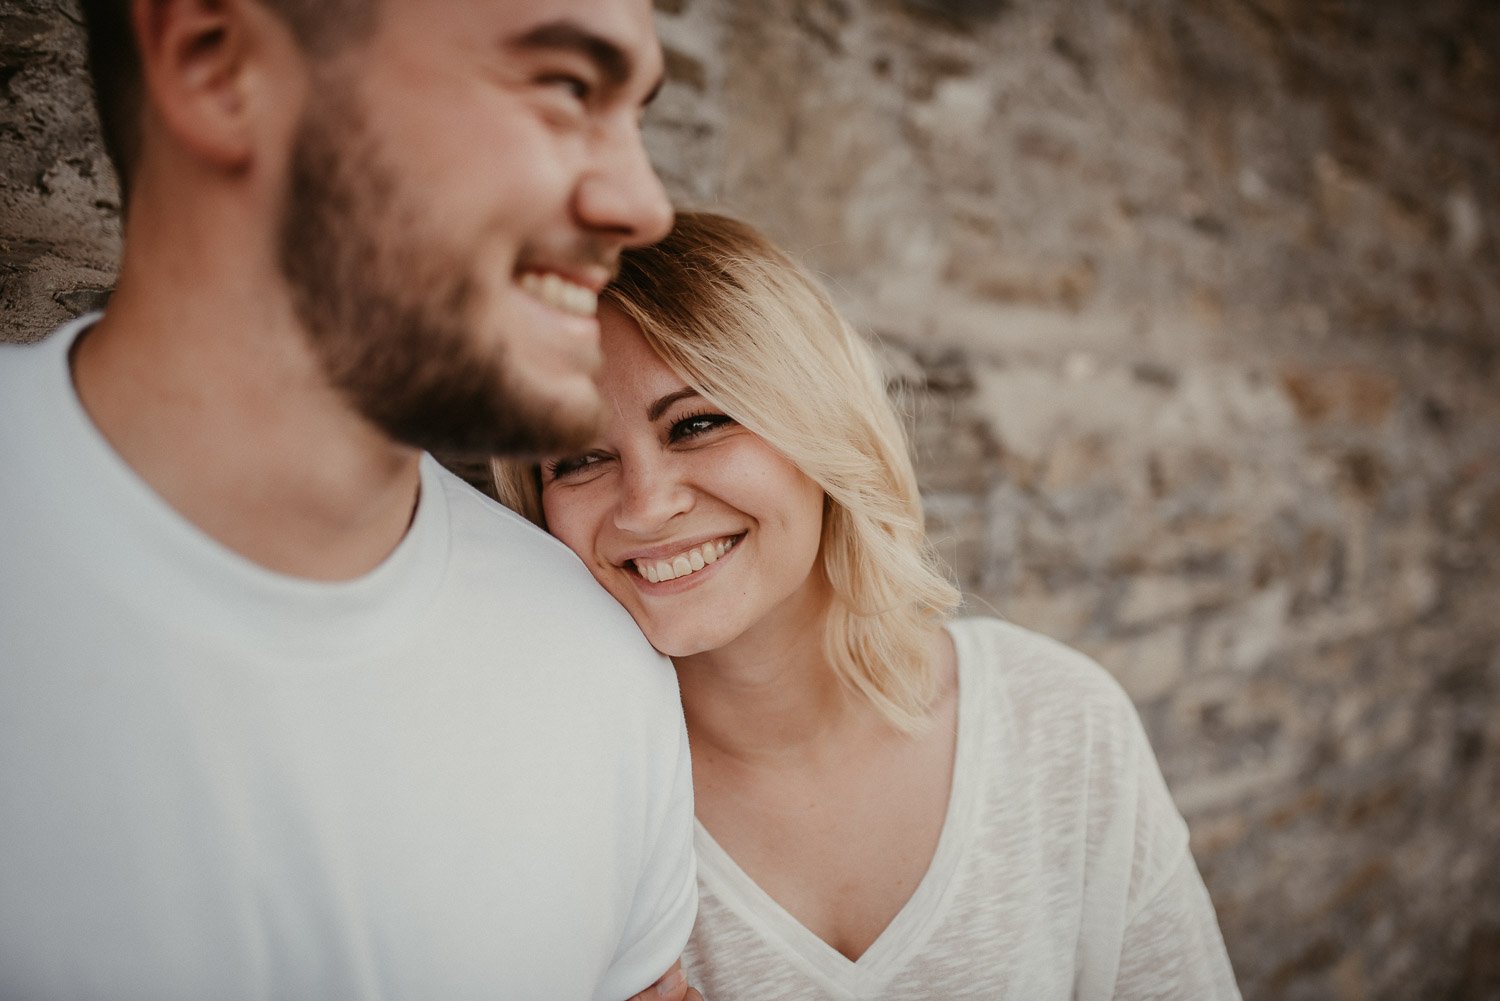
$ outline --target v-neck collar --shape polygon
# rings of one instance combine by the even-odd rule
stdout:
[[[974,664],[973,642],[960,622],[947,628],[956,648],[958,704],[955,756],[948,803],[939,839],[931,860],[915,891],[867,950],[856,960],[851,960],[813,933],[770,896],[723,850],[701,822],[695,821],[699,875],[725,906],[751,927],[761,929],[774,945],[830,993],[854,999],[877,995],[925,946],[946,910],[958,865],[966,850],[973,825],[970,821],[990,764],[982,753],[983,691],[989,675]]]

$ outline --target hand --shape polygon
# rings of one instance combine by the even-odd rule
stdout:
[[[627,1001],[704,1001],[701,994],[695,989],[688,987],[685,976],[681,973],[681,961],[677,960],[663,975],[657,982],[631,998]]]

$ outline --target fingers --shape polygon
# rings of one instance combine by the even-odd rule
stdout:
[[[629,1001],[703,1001],[697,991],[688,988],[679,960],[672,965],[656,983],[629,999]]]

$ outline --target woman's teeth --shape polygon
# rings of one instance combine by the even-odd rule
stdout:
[[[634,561],[636,571],[652,583],[667,581],[689,575],[716,561],[737,543],[737,538],[728,538],[712,541],[686,551],[668,560],[647,561],[641,560]]]
[[[520,276],[518,283],[523,290],[545,303],[561,310],[581,316],[594,317],[597,312],[597,294],[589,289],[564,279],[555,273],[526,272]]]

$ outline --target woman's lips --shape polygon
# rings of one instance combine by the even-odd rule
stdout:
[[[674,555],[661,559],[638,558],[629,561],[635,572],[651,583],[659,583],[688,576],[715,562],[731,549],[743,538],[742,534],[721,537],[688,548]]]

